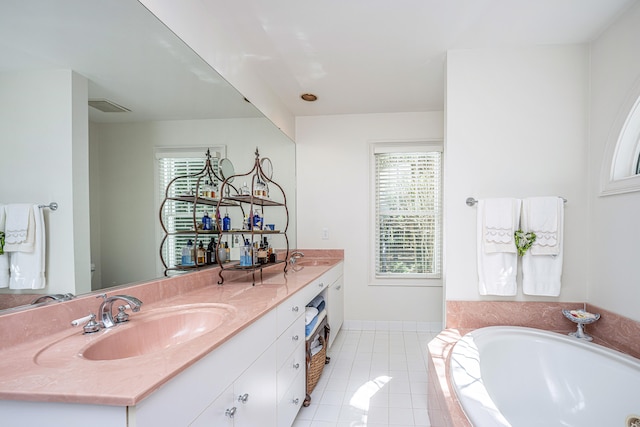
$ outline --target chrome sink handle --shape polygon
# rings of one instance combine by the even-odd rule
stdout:
[[[110,297],[106,297],[106,293],[98,296],[98,298],[103,298],[104,300],[99,309],[99,313],[103,327],[108,328],[115,326],[117,322],[114,320],[112,312],[113,303],[116,301],[121,300],[126,302],[133,312],[138,312],[143,302],[133,296],[123,295],[115,295]],[[125,321],[128,317],[127,315],[126,318],[120,314],[116,317],[121,321]],[[120,309],[120,313],[124,312],[124,309]]]
[[[83,323],[87,322],[83,327],[83,333],[86,334],[97,332],[101,329],[101,325],[95,320],[96,318],[95,314],[89,312],[89,315],[75,320],[71,321],[71,326],[78,326]]]

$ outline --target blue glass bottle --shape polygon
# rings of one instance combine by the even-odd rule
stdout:
[[[202,219],[203,229],[206,230],[212,230],[212,220],[209,216],[207,211],[206,210]]]
[[[228,213],[226,213],[224,218],[223,219],[223,231],[230,231],[231,229],[231,221],[229,216]]]

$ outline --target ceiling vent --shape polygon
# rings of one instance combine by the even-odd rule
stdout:
[[[107,113],[112,113],[131,112],[128,108],[121,106],[111,101],[104,99],[94,99],[88,101],[89,106],[93,107],[100,111]]]

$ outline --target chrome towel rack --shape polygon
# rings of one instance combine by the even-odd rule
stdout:
[[[41,204],[37,206],[40,208],[48,208],[52,211],[54,211],[58,209],[58,205],[56,202],[52,202],[48,204]]]
[[[477,202],[479,201],[472,197],[468,197],[465,202],[467,206],[469,206],[471,207],[477,204]],[[563,203],[567,203],[567,199],[563,197],[560,198],[563,200]]]

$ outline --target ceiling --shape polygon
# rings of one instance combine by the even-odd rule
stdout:
[[[313,2],[302,0],[202,0],[212,15],[223,16],[221,25],[241,49],[242,63],[279,97],[294,116],[313,115],[444,110],[444,72],[446,52],[451,49],[510,47],[590,42],[638,0],[326,0]],[[132,110],[127,116],[89,111],[94,121],[125,121],[258,116],[256,110],[236,91],[136,1],[64,0],[2,0],[0,19],[0,71],[12,72],[46,68],[71,68],[90,80],[90,98],[107,98]],[[311,103],[300,100],[300,94],[308,92],[316,94],[319,100]]]
[[[41,70],[70,69],[88,78],[89,99],[107,99],[132,111],[127,113],[104,113],[89,107],[89,119],[95,122],[129,122],[159,120],[262,117],[259,111],[217,73],[142,5],[134,0],[1,0],[0,13],[0,72],[19,73]]]
[[[227,29],[244,47],[245,61],[282,100],[294,116],[311,115],[444,110],[444,72],[446,52],[452,49],[486,48],[585,43],[594,39],[638,0],[330,0],[316,1],[292,0],[204,0],[213,12],[224,13]],[[319,99],[313,103],[302,102],[300,95],[307,92],[315,93]]]

